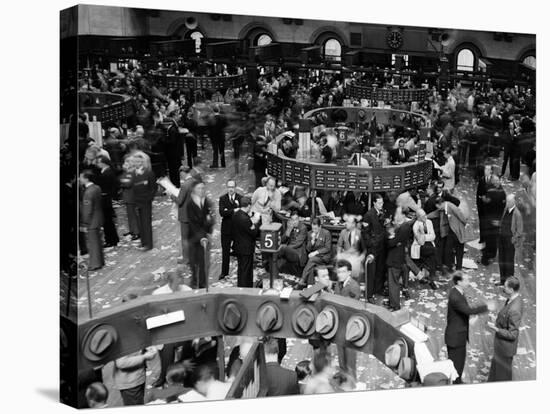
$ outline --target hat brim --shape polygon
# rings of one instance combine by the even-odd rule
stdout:
[[[328,305],[323,309],[323,311],[316,316],[319,317],[322,312],[326,311],[330,312],[333,316],[333,318],[334,322],[332,327],[331,330],[325,333],[319,333],[319,335],[323,338],[328,340],[333,338],[335,336],[339,326],[339,321],[337,309],[332,306]]]

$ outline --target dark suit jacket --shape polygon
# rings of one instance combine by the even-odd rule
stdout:
[[[101,190],[99,186],[95,184],[92,184],[83,190],[82,203],[80,209],[80,226],[85,227],[91,230],[102,228],[104,218],[103,216]]]
[[[153,171],[149,170],[140,175],[134,173],[133,187],[133,191],[134,199],[136,203],[142,203],[151,202],[154,198],[157,188],[156,177]]]
[[[116,194],[117,188],[117,179],[114,171],[111,167],[107,167],[104,171],[99,174],[96,179],[96,184],[100,186],[102,194],[109,198],[113,198]]]
[[[349,297],[354,299],[359,300],[361,296],[361,292],[359,284],[352,278],[350,278],[349,282],[344,286],[341,287],[339,282],[336,285],[335,290],[335,294],[340,295],[345,297]]]
[[[275,396],[294,395],[299,394],[299,387],[296,372],[283,368],[276,362],[270,362],[266,364],[267,378],[268,388],[266,396]]]
[[[183,223],[187,223],[189,222],[187,210],[187,204],[190,199],[191,187],[195,180],[191,178],[189,178],[182,183],[179,193],[177,197],[171,197],[176,203],[178,207],[178,220]]]
[[[355,230],[358,237],[357,240],[350,243],[350,231],[344,228],[340,233],[337,243],[337,248],[341,251],[346,251],[354,247],[357,252],[361,253],[365,251],[365,247],[363,238],[361,234],[361,230],[357,229]]]
[[[332,255],[332,236],[329,230],[321,228],[319,231],[318,237],[316,238],[315,243],[312,243],[312,231],[309,232],[307,237],[306,252],[308,254],[314,251],[318,251],[317,257],[318,257],[325,262],[330,262]]]
[[[400,156],[400,149],[397,149],[397,148],[390,151],[389,158],[391,163],[402,163],[407,162],[410,157],[410,153],[407,149],[403,148],[404,157]]]
[[[408,242],[411,237],[412,231],[412,224],[409,222],[405,222],[396,229],[394,238],[386,240],[387,251],[386,262],[386,266],[397,268],[401,268],[405,262],[405,248]]]
[[[214,219],[212,215],[212,206],[210,200],[206,197],[201,209],[189,196],[189,200],[187,203],[187,213],[189,221],[189,243],[197,243],[208,234],[212,232],[214,223]],[[210,218],[207,217],[210,213]]]
[[[307,236],[308,233],[307,228],[303,222],[299,222],[297,226],[291,232],[289,236],[286,235],[286,230],[281,239],[282,243],[287,244],[287,247],[291,249],[296,251],[300,257],[300,263],[303,267],[307,260],[306,248]]]
[[[358,200],[353,192],[348,192],[344,198],[343,213],[347,213],[350,214],[363,216],[367,212],[368,204],[368,199],[363,193]]]
[[[448,302],[447,317],[447,324],[445,332],[445,342],[448,347],[460,347],[465,346],[468,341],[469,335],[469,316],[472,315],[482,313],[487,311],[487,306],[483,304],[476,307],[471,307],[468,303],[464,295],[455,287],[450,290]]]
[[[487,191],[486,195],[489,199],[489,203],[485,204],[484,212],[488,220],[495,221],[500,221],[504,212],[506,203],[506,195],[505,191],[501,188],[491,188]]]
[[[236,203],[231,203],[230,199],[228,194],[222,195],[219,200],[219,213],[222,218],[221,227],[221,234],[228,235],[232,233],[232,220],[234,213],[234,208],[240,207],[240,203],[242,196],[236,192],[234,198]]]
[[[238,210],[233,216],[232,222],[233,226],[233,246],[234,250],[237,255],[253,255],[255,247],[255,240],[258,234],[258,228],[256,225],[252,230],[252,222],[248,214],[241,210]]]
[[[494,346],[494,354],[506,357],[513,357],[517,351],[519,332],[523,311],[523,304],[520,296],[518,296],[502,308],[498,314],[495,325],[499,330],[495,333]]]
[[[363,221],[366,225],[366,229],[363,233],[365,240],[365,244],[367,248],[369,253],[377,253],[383,250],[385,241],[384,215],[382,214],[380,218],[375,208],[371,208],[364,216]]]
[[[482,200],[481,197],[486,195],[488,190],[491,186],[491,182],[487,183],[485,179],[485,176],[481,176],[478,181],[477,189],[476,194],[476,202],[478,207],[478,211],[480,211],[483,215],[483,210],[486,205]]]

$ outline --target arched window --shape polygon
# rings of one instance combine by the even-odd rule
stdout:
[[[523,59],[523,63],[528,66],[529,66],[534,69],[536,69],[536,57],[532,55],[528,55]]]
[[[341,54],[342,50],[341,43],[337,39],[331,38],[325,41],[323,50],[325,59],[339,61],[341,60]]]
[[[205,36],[199,31],[194,31],[188,36],[192,39],[195,40],[195,49],[196,53],[200,53],[201,52],[201,48],[202,38]]]
[[[475,56],[472,50],[466,48],[459,50],[457,57],[457,62],[456,66],[457,70],[466,71],[474,71],[475,67]]]
[[[263,46],[272,43],[272,39],[270,35],[263,33],[265,34],[262,34],[257,37],[256,44],[258,46]]]

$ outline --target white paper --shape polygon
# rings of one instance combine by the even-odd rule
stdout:
[[[167,193],[176,197],[180,194],[179,193],[180,189],[176,188],[174,184],[172,183],[168,177],[161,177],[157,182],[165,189]]]

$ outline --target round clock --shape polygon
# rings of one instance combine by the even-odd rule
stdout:
[[[401,47],[403,43],[403,37],[400,31],[394,30],[390,32],[389,32],[386,39],[387,41],[388,46],[393,49],[397,49]]]

